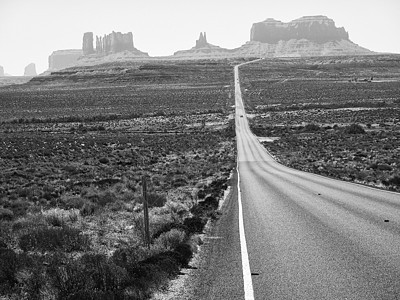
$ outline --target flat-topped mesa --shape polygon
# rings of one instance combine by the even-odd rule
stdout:
[[[328,18],[325,16],[306,16],[287,23],[285,23],[270,18],[262,22],[256,23],[252,25],[250,40],[265,43],[273,44],[282,41],[306,39],[314,42],[321,43],[332,41],[349,40],[349,36],[343,27],[337,28],[333,20]]]
[[[198,40],[196,40],[196,44],[195,48],[201,48],[205,47],[209,45],[207,41],[206,32],[201,32]]]
[[[83,50],[79,49],[70,49],[68,50],[59,50],[55,51],[50,55],[48,60],[49,62],[49,71],[55,71],[76,65],[76,62],[77,64],[79,58],[83,55]]]
[[[96,36],[96,53],[108,55],[106,54],[116,53],[124,51],[133,51],[135,50],[133,42],[133,36],[132,31],[124,34],[120,32],[114,32],[114,30],[111,34],[105,35],[102,37]]]

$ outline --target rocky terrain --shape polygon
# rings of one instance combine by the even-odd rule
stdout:
[[[35,76],[37,75],[36,68],[36,67],[34,63],[30,63],[32,64],[27,65],[24,70],[24,76]]]
[[[251,126],[254,133],[260,137],[264,145],[277,160],[286,165],[301,170],[335,178],[395,191],[400,191],[400,70],[400,55],[390,56],[370,56],[322,58],[286,59],[268,60],[245,66],[242,70],[243,95],[247,110],[252,115]]]

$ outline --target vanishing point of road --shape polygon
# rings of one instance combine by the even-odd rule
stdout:
[[[225,201],[223,208],[224,214],[205,244],[206,260],[200,264],[191,299],[269,299],[273,300],[284,299],[358,299],[362,300],[377,299],[381,300],[400,299],[400,194],[335,180],[285,167],[274,160],[250,131],[242,100],[239,81],[239,66],[235,66],[236,123],[238,172],[234,179],[239,182],[232,196]]]

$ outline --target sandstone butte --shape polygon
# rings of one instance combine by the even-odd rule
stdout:
[[[269,18],[264,21],[253,24],[250,33],[250,40],[240,47],[235,49],[227,49],[208,43],[206,33],[201,33],[194,47],[190,49],[177,51],[172,56],[162,57],[165,59],[227,58],[232,57],[296,57],[319,56],[369,55],[376,54],[352,42],[347,31],[342,27],[338,28],[333,20],[325,16],[306,16],[286,23]],[[147,54],[135,48],[133,42],[133,36],[131,32],[125,33],[115,32],[102,36],[96,36],[94,49],[94,37],[92,32],[86,32],[83,37],[82,50],[65,50],[55,51],[49,58],[49,71],[57,70],[79,64],[96,64],[118,60],[143,59],[150,58]]]
[[[24,76],[35,76],[37,75],[36,68],[36,67],[34,63],[30,63],[30,64],[26,66],[24,72]]]

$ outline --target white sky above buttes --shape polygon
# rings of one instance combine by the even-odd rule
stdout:
[[[361,46],[377,52],[385,52],[400,53],[400,38],[398,34],[400,27],[400,0],[302,0],[201,0],[113,0],[109,1],[99,0],[0,0],[0,65],[4,67],[6,73],[13,75],[23,75],[24,67],[33,61],[36,65],[39,74],[48,68],[48,57],[54,50],[73,49],[81,49],[83,32],[92,31],[95,36],[107,34],[113,31],[133,32],[135,47],[154,56],[172,55],[175,51],[192,48],[200,32],[207,32],[207,40],[212,44],[231,49],[239,47],[250,39],[250,27],[253,23],[272,18],[285,22],[305,16],[316,15],[324,15],[334,20],[337,27],[343,27],[349,32],[351,40]]]

